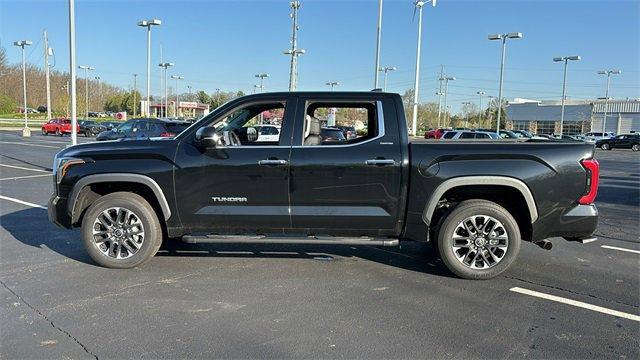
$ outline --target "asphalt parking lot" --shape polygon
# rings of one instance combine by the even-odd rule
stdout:
[[[48,222],[45,207],[52,188],[50,172],[53,155],[69,142],[69,138],[37,135],[25,140],[17,132],[1,131],[0,136],[0,265],[0,358],[402,358],[640,358],[640,154],[624,150],[596,151],[603,170],[597,204],[601,213],[597,242],[582,245],[553,238],[554,250],[546,251],[526,242],[515,265],[501,277],[487,281],[467,281],[454,278],[422,243],[405,243],[399,248],[272,245],[204,245],[170,244],[141,269],[112,270],[94,266],[81,244],[79,231],[61,230]]]

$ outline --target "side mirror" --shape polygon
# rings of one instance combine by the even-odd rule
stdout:
[[[194,142],[194,146],[205,149],[208,148],[220,148],[224,146],[223,136],[213,127],[205,126],[198,129],[195,135]]]

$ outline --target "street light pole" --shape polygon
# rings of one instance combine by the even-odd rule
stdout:
[[[21,48],[22,63],[23,81],[23,100],[24,104],[23,106],[24,120],[23,137],[28,137],[31,135],[30,130],[28,126],[27,105],[26,77],[26,69],[25,54],[24,50],[25,46],[32,45],[32,41],[27,40],[15,41],[14,45]]]
[[[340,85],[340,83],[335,81],[333,82],[327,82],[324,84],[331,87],[331,91],[335,90],[334,89],[334,86],[336,86]]]
[[[598,71],[598,74],[605,75],[607,75],[607,81],[605,97],[605,103],[603,121],[602,130],[602,134],[603,138],[605,137],[606,127],[606,121],[608,109],[609,94],[610,84],[611,75],[617,75],[621,74],[621,70],[601,70],[603,71]]]
[[[164,90],[164,109],[161,108],[162,113],[166,118],[168,115],[168,95],[167,88],[168,90],[167,79],[167,71],[168,67],[170,67],[174,65],[173,63],[166,62],[158,64],[160,68],[161,67],[164,73],[164,85],[165,83]]]
[[[377,35],[376,45],[375,68],[375,72],[374,89],[378,89],[379,80],[380,58],[381,37],[382,25],[382,16],[383,0],[378,0],[378,12]],[[386,71],[385,73],[385,79],[386,77]],[[385,86],[385,92],[386,90],[386,84]]]
[[[468,128],[468,122],[469,118],[468,113],[465,117],[465,122],[464,127],[467,128]],[[466,105],[471,105],[472,103],[467,101],[466,102],[462,102],[463,108]]]
[[[387,84],[388,72],[397,70],[397,68],[396,67],[392,67],[386,66],[388,67],[380,67],[379,70],[384,72],[384,84],[383,91],[386,91],[387,89]],[[377,86],[376,87],[377,89]]]
[[[178,87],[178,81],[185,78],[182,76],[180,76],[172,75],[171,78],[176,80],[176,86],[175,90],[176,94],[176,103],[174,109],[174,117],[178,117],[179,96]]]
[[[46,98],[47,106],[47,120],[50,121],[51,119],[51,102],[50,79],[50,74],[49,57],[52,52],[52,48],[49,48],[48,41],[47,31],[44,29],[44,48],[45,52],[44,54],[45,66],[46,88],[46,92],[47,100]]]
[[[431,0],[429,1],[415,1],[414,4],[419,13],[418,28],[417,44],[416,55],[416,65],[414,87],[414,98],[412,118],[412,135],[415,136],[417,135],[417,115],[418,109],[419,87],[420,59],[421,53],[422,23],[422,19],[423,7],[426,2],[431,2],[434,7],[436,6],[436,0]],[[415,15],[415,8],[414,13]]]
[[[137,101],[137,76],[138,76],[137,74],[133,74],[134,80],[133,100],[133,115],[134,119],[136,117]]]
[[[478,125],[481,126],[482,118],[482,97],[487,93],[483,91],[479,91],[478,90],[477,95],[479,95],[479,112]]]
[[[88,118],[89,99],[88,94],[88,70],[95,70],[95,68],[89,66],[81,65],[77,67],[85,70],[85,120],[89,119]]]
[[[76,84],[77,80],[76,71],[76,52],[75,29],[75,0],[69,0],[69,47],[70,51],[69,53],[70,59],[69,63],[70,77],[70,91],[71,99],[70,97],[71,115],[71,139],[72,145],[77,145],[77,115]],[[69,86],[67,86],[68,90]]]
[[[151,19],[149,20],[142,20],[137,23],[138,26],[147,28],[147,78],[146,101],[146,109],[143,114],[141,108],[141,115],[148,115],[150,107],[150,102],[151,72],[151,26],[161,25],[161,20],[157,19]]]
[[[497,131],[498,133],[500,128],[501,112],[502,105],[503,87],[503,82],[504,70],[506,51],[506,42],[507,38],[512,39],[519,39],[523,37],[522,33],[518,32],[513,33],[489,35],[488,38],[490,40],[502,40],[502,51],[500,72],[499,91],[498,102],[497,125]]]
[[[264,78],[268,78],[270,75],[266,73],[262,73],[254,75],[256,78],[260,78],[260,92],[263,92],[264,90],[264,86],[263,81],[264,83]]]
[[[445,76],[443,79],[445,83],[444,100],[444,109],[446,117],[446,122],[442,125],[447,126],[445,125],[449,123],[449,113],[447,104],[448,100],[448,85],[449,81],[453,81],[457,79],[455,77],[451,77]]]
[[[556,57],[552,60],[555,62],[564,62],[563,88],[562,95],[561,108],[560,130],[559,135],[561,136],[563,135],[563,131],[564,115],[566,95],[566,89],[567,69],[569,60],[576,61],[582,58],[579,56],[566,56],[564,57]]]

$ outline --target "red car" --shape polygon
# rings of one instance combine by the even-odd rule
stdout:
[[[42,125],[42,134],[46,136],[51,133],[61,136],[65,134],[70,134],[72,130],[71,125],[71,120],[67,119],[53,119],[48,122]],[[75,126],[77,126],[76,130],[78,134],[80,130],[79,125]]]
[[[445,132],[449,130],[441,128],[440,128],[436,129],[432,129],[426,132],[424,136],[425,139],[440,139]]]

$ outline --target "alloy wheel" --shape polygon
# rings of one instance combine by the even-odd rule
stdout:
[[[453,233],[452,240],[452,250],[457,260],[467,267],[474,269],[488,269],[498,264],[504,258],[507,253],[508,247],[508,235],[504,226],[501,222],[491,216],[481,215],[476,215],[465,218],[457,225]]]
[[[96,218],[93,223],[93,241],[95,245],[104,255],[120,260],[129,258],[138,252],[142,246],[144,241],[144,226],[139,216],[129,209],[121,207],[111,207],[101,212]]]

